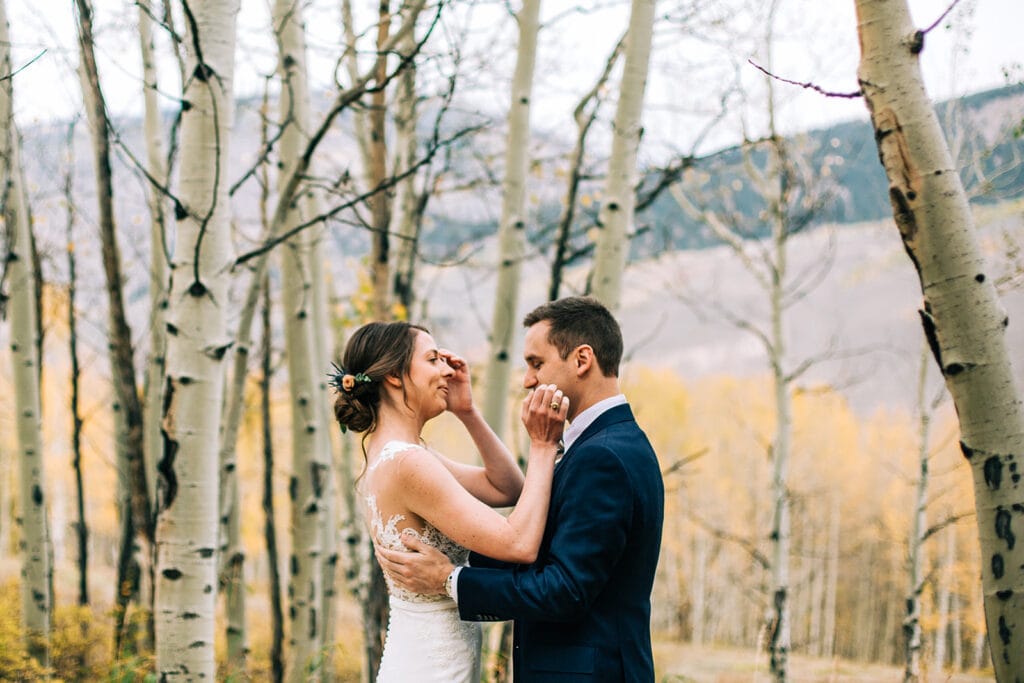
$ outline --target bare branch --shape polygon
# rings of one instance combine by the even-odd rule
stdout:
[[[962,519],[969,518],[975,516],[975,511],[970,511],[953,514],[943,520],[928,528],[921,538],[922,542],[934,535],[938,533],[945,528],[956,523]]]
[[[0,77],[0,82],[12,79],[15,76],[30,66],[48,51],[44,49],[29,61],[11,73]]]
[[[815,84],[808,82],[800,82],[788,79],[775,75],[756,63],[752,59],[748,59],[747,62],[771,78],[789,84],[799,86],[805,89],[811,89],[827,97],[853,99],[862,97],[863,90],[845,93],[828,91]]]
[[[676,460],[662,471],[663,479],[676,472],[686,465],[697,460],[706,455],[711,451],[706,447],[699,451],[680,458]]]
[[[431,161],[439,149],[452,143],[483,128],[482,126],[476,126],[464,129],[443,140],[437,140],[432,143],[424,157],[400,173],[390,176],[376,187],[364,192],[324,213],[299,224],[284,232],[265,241],[261,246],[238,257],[232,267],[240,266],[248,261],[261,255],[307,228],[331,218],[343,211],[354,207],[364,202],[371,197],[389,189],[407,177],[414,174],[422,167]]]
[[[922,37],[937,27],[952,11],[961,0],[953,0],[949,7],[929,26],[922,30],[918,31],[918,35]]]
[[[767,570],[771,568],[771,563],[767,556],[762,553],[750,539],[732,533],[722,529],[715,527],[692,512],[688,512],[687,517],[698,526],[714,537],[737,545],[743,550],[763,569]]]

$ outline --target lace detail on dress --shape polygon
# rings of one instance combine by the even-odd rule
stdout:
[[[401,540],[401,532],[398,528],[398,524],[407,518],[402,514],[394,514],[384,521],[378,507],[376,495],[367,493],[364,497],[371,532],[377,543],[382,547],[394,550],[408,550]],[[468,559],[469,551],[447,537],[425,520],[422,533],[413,528],[408,528],[420,541],[437,549],[446,555],[455,566],[464,565]],[[389,577],[385,572],[385,579],[388,586],[389,593],[397,598],[411,602],[442,602],[451,599],[444,595],[427,595],[411,592],[394,585]],[[400,453],[419,446],[415,444],[396,441],[386,443],[374,464],[366,469],[367,476],[384,463],[392,460]]]

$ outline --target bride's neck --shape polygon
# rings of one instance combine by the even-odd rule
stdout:
[[[371,449],[377,450],[389,441],[402,441],[410,443],[419,443],[423,422],[410,410],[399,410],[392,406],[386,404],[381,406],[378,416],[378,424],[370,438]]]

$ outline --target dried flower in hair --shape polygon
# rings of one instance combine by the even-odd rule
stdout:
[[[329,380],[328,384],[333,387],[339,392],[350,393],[356,388],[358,384],[367,384],[372,383],[373,379],[364,373],[351,374],[336,364],[332,363],[332,371],[328,373]]]

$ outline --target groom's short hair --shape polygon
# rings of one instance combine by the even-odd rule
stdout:
[[[526,328],[543,321],[549,322],[548,342],[557,348],[562,359],[566,359],[573,350],[585,344],[592,348],[599,368],[606,377],[617,377],[623,352],[623,344],[620,326],[607,308],[596,299],[589,297],[567,297],[541,305],[525,316],[523,323]]]

